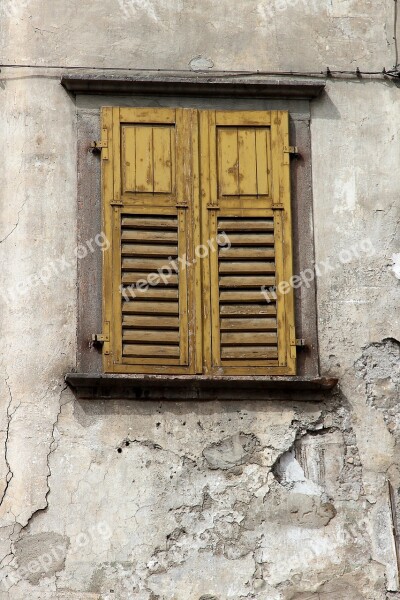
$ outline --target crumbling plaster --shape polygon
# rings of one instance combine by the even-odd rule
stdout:
[[[186,403],[78,401],[64,385],[63,375],[74,368],[76,353],[76,166],[76,114],[74,100],[59,86],[59,71],[14,69],[2,71],[1,162],[2,217],[0,243],[3,293],[0,434],[1,460],[0,600],[226,600],[398,600],[398,578],[386,479],[392,481],[399,509],[399,326],[398,318],[399,282],[392,269],[391,256],[398,251],[399,88],[389,80],[329,81],[325,95],[312,103],[313,186],[316,264],[329,261],[336,267],[317,279],[321,372],[340,377],[340,390],[324,404],[262,402]],[[3,62],[11,63],[184,69],[193,58],[213,62],[216,69],[302,69],[365,67],[371,70],[393,65],[392,2],[329,1],[276,3],[246,2],[241,11],[224,2],[136,2],[127,15],[114,0],[86,3],[28,0],[6,15],[2,50]],[[341,264],[339,253],[366,238],[375,250]],[[25,280],[53,261],[49,281],[24,289]]]

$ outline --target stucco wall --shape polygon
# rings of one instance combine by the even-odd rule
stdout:
[[[388,488],[390,479],[398,502],[400,419],[397,407],[399,396],[399,269],[393,269],[393,254],[399,251],[399,89],[394,81],[379,79],[330,79],[324,95],[310,104],[316,261],[322,273],[317,282],[321,373],[340,377],[340,389],[326,404],[262,402],[189,403],[78,401],[62,380],[76,365],[77,268],[75,254],[77,224],[76,105],[58,82],[63,71],[46,69],[45,65],[187,69],[191,61],[220,70],[319,70],[325,68],[376,70],[393,67],[393,1],[283,0],[235,2],[95,1],[3,0],[0,10],[3,26],[2,63],[41,65],[41,69],[2,68],[1,78],[1,180],[2,216],[0,234],[2,314],[0,445],[1,505],[0,600],[114,600],[217,600],[254,598],[258,600],[386,600],[400,597]]]

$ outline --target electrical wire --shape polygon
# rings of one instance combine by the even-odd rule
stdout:
[[[395,62],[394,69],[398,71],[399,61],[399,57],[398,42],[397,33],[398,11],[398,0],[394,0],[394,37],[393,35],[395,50]]]
[[[108,71],[116,72],[155,73],[161,73],[170,74],[175,77],[180,73],[186,76],[190,73],[204,77],[205,76],[212,79],[220,79],[234,77],[253,77],[260,76],[293,77],[318,78],[325,77],[327,78],[345,76],[359,78],[363,76],[378,76],[400,78],[400,72],[397,65],[392,69],[388,70],[384,68],[380,71],[363,71],[358,68],[354,70],[339,70],[327,68],[323,71],[265,71],[261,70],[251,71],[221,71],[217,72],[211,71],[195,71],[163,69],[144,69],[129,67],[104,67],[82,66],[42,65],[20,64],[0,64],[0,69],[18,68],[56,70],[65,71],[79,71],[110,72]]]

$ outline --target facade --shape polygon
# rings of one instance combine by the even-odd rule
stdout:
[[[399,80],[397,72],[397,3],[392,0],[275,0],[236,2],[140,0],[67,1],[51,0],[1,0],[1,221],[0,239],[2,315],[0,462],[0,600],[69,600],[394,600],[399,598],[400,522],[399,417],[400,357],[399,296]],[[291,177],[292,247],[288,256],[299,279],[291,292],[294,304],[280,317],[295,320],[296,329],[285,337],[287,362],[251,365],[236,372],[228,363],[205,373],[194,366],[184,373],[175,369],[171,354],[168,373],[135,365],[134,369],[107,367],[109,335],[104,326],[104,259],[111,243],[104,231],[104,203],[107,196],[114,215],[121,199],[107,195],[105,170],[123,146],[107,146],[103,107],[111,107],[138,123],[138,108],[147,108],[153,119],[182,109],[193,114],[258,111],[260,131],[280,113],[288,115],[289,129],[275,164]],[[227,218],[270,219],[269,213],[237,212]],[[264,194],[260,181],[250,209]],[[228,127],[246,128],[246,121],[234,121]],[[91,145],[103,141],[101,155]],[[200,156],[209,156],[200,140]],[[205,357],[207,342],[198,342]],[[233,336],[229,346],[245,339]]]

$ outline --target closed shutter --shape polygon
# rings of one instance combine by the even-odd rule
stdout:
[[[103,122],[112,132],[108,159],[103,162],[103,193],[106,236],[111,238],[111,248],[104,262],[104,313],[106,322],[110,322],[110,345],[105,350],[105,369],[114,372],[167,373],[189,373],[195,370],[195,347],[189,344],[189,328],[195,321],[193,273],[188,270],[195,234],[191,225],[193,218],[193,136],[197,135],[193,123],[194,111],[185,110],[116,108],[103,110]]]
[[[203,208],[203,228],[211,239],[215,236],[222,241],[216,252],[210,253],[208,262],[205,266],[205,278],[209,281],[205,304],[206,321],[204,335],[211,330],[209,355],[206,364],[207,372],[217,374],[295,374],[295,364],[293,290],[281,283],[289,281],[292,274],[292,259],[289,178],[289,158],[284,148],[288,145],[288,114],[276,111],[268,112],[206,111],[201,116],[202,189],[206,202]]]
[[[283,111],[200,111],[189,109],[104,108],[102,114],[103,137],[109,138],[102,156],[103,192],[103,228],[112,246],[104,255],[103,297],[104,371],[119,373],[152,373],[230,375],[274,375],[295,374],[294,294],[288,283],[292,275],[292,258],[288,134],[288,114]]]

